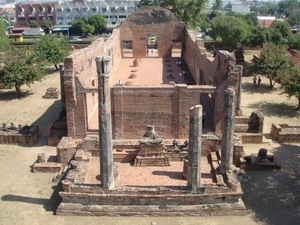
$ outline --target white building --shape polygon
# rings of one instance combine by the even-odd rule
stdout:
[[[56,25],[58,25],[71,23],[76,17],[81,16],[85,16],[87,19],[93,15],[102,15],[105,19],[108,26],[117,25],[121,23],[126,20],[129,15],[134,12],[136,5],[137,1],[60,1],[55,4]]]

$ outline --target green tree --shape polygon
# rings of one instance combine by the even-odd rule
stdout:
[[[95,29],[95,33],[100,33],[105,29],[107,25],[106,21],[102,15],[92,15],[88,20],[88,24],[92,25]]]
[[[295,34],[297,35],[292,35],[289,39],[287,43],[287,45],[290,47],[288,48],[297,49],[299,50],[300,48],[300,34]]]
[[[243,44],[251,47],[255,47],[260,46],[261,48],[263,44],[267,42],[271,42],[272,40],[271,30],[268,28],[256,26],[252,28],[251,31],[247,37],[243,40]]]
[[[221,10],[222,8],[222,1],[220,0],[215,0],[215,2],[213,4],[212,10]]]
[[[279,71],[283,69],[286,65],[286,56],[287,52],[286,47],[282,45],[278,45],[270,43],[265,43],[262,48],[261,51],[259,59],[251,65],[250,64],[249,71],[264,76],[269,79],[269,88],[273,88],[276,82],[280,83]]]
[[[292,34],[290,27],[290,25],[285,21],[279,21],[277,20],[273,22],[270,26],[270,28],[276,30],[281,34],[284,39],[288,39]]]
[[[45,35],[38,41],[35,47],[36,54],[39,59],[44,61],[49,64],[54,64],[56,70],[59,70],[58,64],[63,62],[64,58],[69,55],[70,50],[69,49],[67,43],[68,45],[68,40],[66,37],[62,36],[58,38],[54,36],[49,35]]]
[[[40,25],[36,22],[38,21],[33,20],[29,20],[28,23],[29,27],[32,28],[38,28],[39,26]]]
[[[200,22],[200,29],[203,31],[207,31],[208,28],[210,28],[210,23],[206,21],[205,22],[204,20]]]
[[[81,28],[82,33],[84,33],[90,36],[91,35],[95,32],[95,27],[92,25],[88,24],[84,24]]]
[[[205,6],[208,2],[208,0],[172,0],[143,0],[137,5],[140,9],[140,7],[147,6],[160,6],[165,8],[169,8],[170,10],[177,18],[188,26],[192,28],[194,28],[199,27],[200,23],[203,19],[202,15],[200,14],[204,11],[205,7]]]
[[[138,8],[140,8],[144,6],[158,6],[160,5],[160,1],[158,0],[140,0],[138,4],[137,5]]]
[[[257,16],[259,15],[255,12],[251,12],[253,13],[249,13],[245,15],[245,19],[248,21],[251,21],[252,25],[256,26],[258,25],[258,21]]]
[[[289,11],[288,22],[292,24],[300,25],[300,7],[296,7],[298,8],[294,8]]]
[[[221,13],[217,11],[212,11],[207,15],[209,16],[207,16],[209,20],[211,20],[216,17],[221,15]]]
[[[298,8],[299,8],[299,4],[297,0],[283,0],[285,1],[280,1],[278,4],[278,10],[279,14],[283,14],[288,17],[291,10]]]
[[[6,26],[3,20],[1,18],[0,20],[0,52],[2,52],[8,50],[10,48],[10,44],[8,38],[7,38],[5,30]]]
[[[83,27],[86,25],[86,21],[85,17],[76,17],[71,23],[73,29],[75,33],[80,34],[82,34],[83,33],[82,28]]]
[[[251,27],[244,19],[235,17],[236,16],[226,16],[222,15],[222,16],[215,17],[212,21],[211,26],[213,30],[212,35],[212,36],[215,40],[219,38],[221,39],[223,46],[227,47],[231,50],[238,42],[242,42],[247,36]]]
[[[21,86],[33,84],[35,81],[39,81],[43,78],[46,73],[45,72],[44,64],[40,62],[37,58],[35,53],[31,50],[26,48],[20,48],[18,49],[13,49],[5,52],[1,61],[0,74],[0,82],[4,83],[5,86],[10,87],[14,87],[19,97],[21,97]]]
[[[41,28],[44,30],[45,34],[49,34],[50,33],[50,29],[53,27],[52,22],[48,20],[44,20],[41,25]]]
[[[283,91],[283,94],[286,94],[288,98],[295,97],[298,101],[298,106],[294,109],[299,111],[300,107],[300,56],[299,52],[294,55],[288,55],[287,58],[287,66],[283,68],[279,71],[281,83],[281,87]]]
[[[278,8],[279,8],[277,3],[275,4],[271,2],[265,2],[263,6],[262,7],[258,7],[257,10],[259,14],[259,15],[264,16],[275,16],[278,12]]]

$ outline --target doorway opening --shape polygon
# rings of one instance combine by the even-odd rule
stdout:
[[[147,45],[146,56],[149,57],[157,58],[159,54],[158,53],[158,47],[157,34],[153,33],[148,33],[147,36],[147,43],[146,43]]]
[[[122,41],[122,54],[123,52],[122,57],[125,58],[133,58],[132,42],[133,41]]]

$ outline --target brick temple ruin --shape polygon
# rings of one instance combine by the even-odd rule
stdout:
[[[59,193],[62,201],[55,212],[60,215],[113,215],[158,215],[162,216],[181,215],[204,215],[241,214],[245,212],[245,207],[241,199],[243,192],[236,176],[237,169],[244,154],[243,143],[260,143],[262,139],[263,117],[257,112],[247,116],[242,115],[241,104],[242,66],[237,65],[234,54],[221,50],[211,53],[205,49],[203,40],[196,38],[196,33],[190,30],[168,10],[160,7],[143,7],[130,15],[126,21],[116,28],[107,40],[99,39],[87,47],[76,52],[66,58],[61,69],[62,90],[61,95],[63,111],[60,117],[48,130],[48,142],[57,146],[57,159],[63,166],[60,173],[63,190]],[[204,110],[207,115],[203,121]]]

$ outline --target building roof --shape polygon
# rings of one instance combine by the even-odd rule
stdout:
[[[276,19],[275,17],[261,16],[256,17],[258,18],[258,25],[261,27],[269,27]]]

